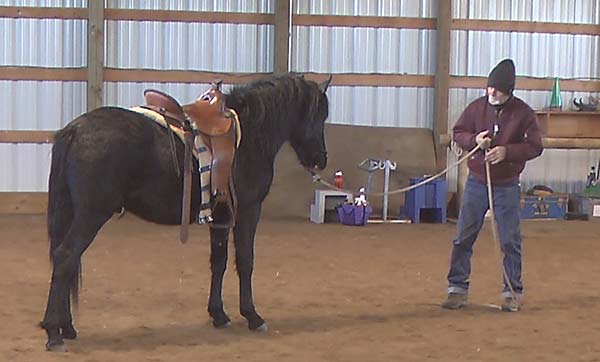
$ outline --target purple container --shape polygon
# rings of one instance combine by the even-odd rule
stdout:
[[[339,222],[344,225],[363,226],[367,224],[370,215],[372,211],[371,207],[367,205],[367,206],[348,204],[344,204],[337,208]]]

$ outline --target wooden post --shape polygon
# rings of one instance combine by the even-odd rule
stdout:
[[[274,35],[274,63],[273,70],[275,74],[281,74],[289,72],[289,52],[291,29],[291,17],[290,0],[276,0]]]
[[[88,0],[88,38],[87,61],[87,110],[90,111],[103,105],[103,92],[104,50],[104,0]]]
[[[450,78],[449,70],[450,58],[450,45],[452,0],[439,0],[438,5],[437,30],[437,64],[435,78],[434,120],[433,125],[434,146],[436,158],[437,169],[441,170],[446,167],[447,159],[447,148],[440,144],[440,135],[448,133],[449,86]]]

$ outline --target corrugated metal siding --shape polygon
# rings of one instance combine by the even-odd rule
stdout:
[[[150,22],[107,22],[106,65],[110,67],[201,70],[229,72],[263,72],[272,70],[272,26],[214,24],[190,24]],[[435,74],[435,30],[294,27],[292,38],[292,71]],[[599,37],[585,36],[454,31],[452,35],[451,74],[485,76],[497,61],[508,56],[515,58],[518,75],[544,77],[599,77],[598,54],[600,50]],[[86,22],[81,20],[0,19],[0,65],[77,67],[86,65]],[[434,90],[427,88],[361,87],[332,87],[329,92],[331,103],[330,122],[361,125],[415,127],[432,127]],[[56,129],[85,111],[86,85],[81,82],[0,82],[0,105],[7,116],[0,119],[0,129]],[[453,13],[456,18],[568,22],[600,24],[600,0],[553,0],[515,1],[455,0]],[[600,151],[574,150],[546,150],[542,157],[529,163],[523,178],[524,184],[543,183],[562,191],[579,191],[589,167],[600,157]],[[294,13],[305,14],[436,17],[437,0],[299,0],[292,2]],[[15,145],[1,144],[0,149],[0,168],[10,172],[0,172],[0,191],[45,191],[49,165],[49,145]],[[130,8],[273,13],[275,0],[188,1],[168,0],[107,0],[107,6],[113,8]],[[209,85],[203,84],[192,85],[140,83],[106,83],[105,103],[127,107],[142,103],[142,89],[157,88],[167,91],[183,101],[192,100]],[[450,93],[450,128],[466,104],[482,94],[482,90],[453,89]],[[2,6],[87,7],[87,0],[0,0]],[[547,105],[549,92],[517,91],[517,95],[537,109]],[[587,96],[583,93],[562,92],[566,104],[574,96]],[[33,106],[17,111],[24,99]]]
[[[600,37],[582,35],[510,33],[506,32],[452,31],[451,75],[486,76],[496,63],[504,58],[509,57],[515,61],[517,75],[547,78],[600,78],[598,59],[600,47]],[[537,0],[524,2],[520,1],[501,0],[492,2],[481,0],[463,0],[454,2],[453,16],[457,18],[532,21],[600,24],[600,0]],[[600,150],[559,150],[547,149],[541,157],[528,163],[521,179],[523,190],[537,184],[544,184],[563,192],[581,192],[591,165],[597,164],[600,154]],[[450,93],[449,130],[453,126],[462,111],[467,104],[483,94],[483,90],[452,89]],[[523,99],[534,109],[542,109],[549,104],[550,91],[522,91],[516,90],[515,95]],[[561,92],[565,108],[572,108],[571,101],[574,97],[585,97],[588,93],[574,92]],[[456,171],[449,176],[451,188],[456,189]],[[456,157],[449,155],[449,161],[454,161]]]
[[[272,70],[273,27],[269,25],[233,24],[193,24],[169,22],[153,22],[109,21],[107,27],[107,67],[136,68],[205,70],[221,72],[265,72]],[[274,0],[236,1],[221,1],[209,0],[201,1],[157,0],[140,2],[133,0],[108,0],[108,7],[134,9],[156,9],[161,10],[269,13],[273,12]]]
[[[293,26],[291,70],[299,72],[308,72],[331,73],[347,73],[435,74],[435,31],[427,30],[403,29]],[[374,126],[412,127],[431,128],[433,121],[433,90],[428,88],[390,87],[340,87],[332,86],[327,93],[331,99],[329,123]],[[437,10],[437,2],[432,0],[394,0],[390,1],[327,0],[316,1],[310,0],[302,0],[293,2],[293,11],[297,14],[324,15],[435,17]]]
[[[106,29],[107,37],[106,67],[194,70],[200,70],[222,72],[267,72],[272,70],[273,27],[268,25],[204,24],[195,24],[164,22],[155,22],[109,21]]]
[[[0,19],[0,65],[7,66],[74,67],[86,66],[87,23],[82,20],[26,19],[5,19]],[[3,111],[3,117],[0,117],[0,129],[11,130],[56,130],[85,110],[86,85],[82,82],[28,81],[0,81],[0,107]],[[0,144],[0,175],[0,191],[46,191],[50,160],[50,145],[20,144]],[[29,1],[0,1],[1,6],[72,7],[87,7],[87,1],[73,0],[34,0]]]
[[[29,19],[12,19],[0,18],[0,40],[0,65],[38,66],[43,67],[80,67],[86,65],[87,34],[87,21],[81,20]]]
[[[273,26],[260,25],[192,24],[161,22],[111,22],[106,23],[107,45],[105,63],[107,67],[200,70],[222,72],[267,72],[272,70]],[[87,22],[83,20],[0,19],[0,65],[58,67],[81,67],[86,65]],[[86,110],[86,84],[82,82],[54,82],[0,81],[0,94],[7,95],[0,98],[6,117],[0,118],[0,129],[17,130],[25,129],[56,130]],[[50,145],[20,145],[0,144],[0,167],[10,172],[0,172],[0,191],[47,191]],[[202,1],[157,0],[151,1],[123,1],[109,0],[106,7],[129,8],[273,13],[274,0]],[[105,104],[128,107],[143,103],[142,91],[147,88],[155,88],[169,92],[184,102],[193,100],[207,88],[208,84],[105,83]],[[2,6],[66,7],[87,7],[87,1],[67,0],[0,1]],[[24,98],[32,106],[22,108]]]

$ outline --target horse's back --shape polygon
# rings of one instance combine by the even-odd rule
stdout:
[[[56,134],[53,152],[53,159],[55,150],[66,149],[66,157],[58,162],[62,162],[70,191],[79,207],[86,209],[114,211],[123,207],[141,217],[151,221],[170,224],[177,223],[177,200],[180,183],[173,166],[174,162],[166,130],[143,115],[123,108],[111,107],[102,107],[82,115],[75,119]],[[181,153],[179,141],[175,139],[175,153]]]

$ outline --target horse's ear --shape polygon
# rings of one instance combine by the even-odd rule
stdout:
[[[327,90],[330,84],[332,79],[332,75],[331,74],[327,80],[323,82],[318,85],[322,93],[326,93]]]

